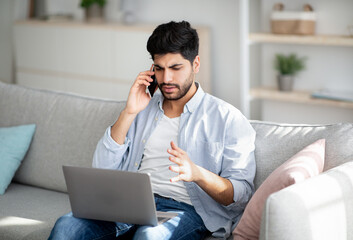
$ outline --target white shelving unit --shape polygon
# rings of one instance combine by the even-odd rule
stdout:
[[[319,35],[309,36],[287,35],[279,35],[268,33],[249,33],[249,37],[250,43],[275,43],[290,44],[294,44],[301,45],[299,44],[308,45],[333,46],[340,46],[353,47],[353,37],[334,35]]]
[[[263,32],[263,27],[253,32],[250,31],[249,20],[254,12],[254,5],[249,6],[249,1],[245,0],[240,0],[240,17],[241,31],[240,52],[242,65],[240,75],[243,95],[242,96],[242,110],[246,116],[252,119],[258,119],[268,121],[281,121],[297,123],[321,123],[353,121],[353,102],[340,101],[324,99],[316,99],[311,97],[311,93],[321,87],[334,86],[334,83],[326,83],[324,74],[320,72],[320,64],[323,63],[323,72],[337,72],[337,79],[341,76],[339,70],[344,69],[342,77],[346,79],[340,87],[346,90],[353,92],[353,75],[347,80],[353,64],[346,63],[345,59],[353,59],[353,37],[341,35],[328,35],[319,34],[311,36],[283,35],[279,35]],[[269,56],[278,49],[279,53],[288,49],[296,51],[306,51],[314,56],[310,63],[316,61],[315,66],[308,67],[305,77],[301,82],[302,87],[290,92],[281,92],[276,89],[275,77],[270,68],[273,66],[269,61]],[[330,55],[337,48],[339,53],[335,55],[337,62],[333,59],[326,57],[315,57],[316,53]],[[261,10],[261,6],[255,6],[255,12]],[[258,1],[256,4],[260,5],[266,3]],[[269,19],[262,19],[259,21],[270,21]],[[263,18],[264,14],[258,14]],[[340,58],[344,53],[344,57]],[[336,84],[340,84],[338,80]],[[307,83],[308,88],[305,89]]]
[[[279,91],[274,88],[258,87],[260,88],[251,88],[250,93],[251,99],[260,99],[276,101],[295,103],[315,105],[349,109],[353,110],[353,102],[333,100],[326,99],[312,98],[311,96],[311,92],[307,91],[299,91],[285,92]]]

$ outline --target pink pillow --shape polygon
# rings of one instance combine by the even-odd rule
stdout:
[[[241,219],[233,232],[234,240],[241,240],[246,239],[257,240],[259,236],[262,212],[267,198],[271,194],[291,185],[317,175],[323,171],[325,151],[325,139],[321,139],[304,148],[271,173],[269,177],[262,183],[249,202],[245,210]]]

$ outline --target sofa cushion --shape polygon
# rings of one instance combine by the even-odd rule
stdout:
[[[278,167],[287,159],[288,159],[306,146],[319,139],[326,138],[326,147],[324,171],[352,160],[353,158],[353,123],[343,123],[323,125],[295,124],[283,124],[255,121],[250,121],[256,132],[256,144],[255,156],[257,167],[257,169],[254,183],[256,190],[264,180]]]
[[[17,182],[60,191],[66,191],[66,187],[62,171],[62,165],[91,166],[94,152],[97,142],[103,135],[107,127],[115,121],[119,113],[126,104],[122,102],[102,100],[43,90],[37,90],[15,85],[0,83],[0,127],[5,127],[33,123],[37,126],[36,133],[33,139],[31,147],[23,161],[14,178]]]
[[[353,239],[353,158],[352,161],[331,169],[315,177],[309,179],[304,182],[296,184],[270,195],[266,202],[263,212],[260,232],[261,240],[273,240],[284,239],[288,240],[309,239],[314,240],[318,239],[331,240],[349,240]]]
[[[0,184],[0,195],[4,194],[6,189],[10,183],[16,171],[20,165],[30,145],[33,135],[35,131],[35,124],[31,124],[27,125],[16,126],[5,128],[0,128]]]
[[[59,217],[71,211],[68,196],[67,194],[52,191],[14,183],[12,183],[7,190],[5,195],[1,196],[0,202],[1,206],[0,217],[0,231],[1,239],[22,239],[31,240],[46,239],[48,238],[52,228]]]
[[[325,139],[321,139],[306,147],[298,153],[293,156],[274,171],[270,175],[261,185],[249,202],[239,223],[233,232],[235,240],[250,239],[255,240],[259,238],[261,218],[265,202],[269,195],[291,185],[317,175],[322,172],[324,166],[325,144]]]

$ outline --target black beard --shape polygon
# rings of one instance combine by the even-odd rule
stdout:
[[[167,83],[163,83],[158,86],[163,96],[166,100],[175,101],[180,99],[184,97],[189,91],[191,87],[194,82],[195,75],[192,72],[186,80],[183,86],[177,85],[179,84]],[[173,97],[168,97],[168,94],[164,94],[164,93],[162,90],[163,86],[173,86],[180,90],[178,95]]]
[[[159,85],[159,88],[163,96],[166,100],[174,101],[178,100],[182,98],[187,94],[191,87],[193,83],[193,81],[189,81],[190,82],[186,82],[186,83],[182,88],[177,84],[161,83],[163,84]],[[163,86],[173,86],[179,89],[179,94],[177,96],[173,97],[168,97],[162,90]]]

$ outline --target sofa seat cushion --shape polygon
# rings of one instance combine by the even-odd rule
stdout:
[[[0,197],[0,233],[1,239],[47,239],[53,226],[59,217],[71,211],[69,200],[67,194],[33,187],[14,183],[12,183],[9,187],[4,195]]]

